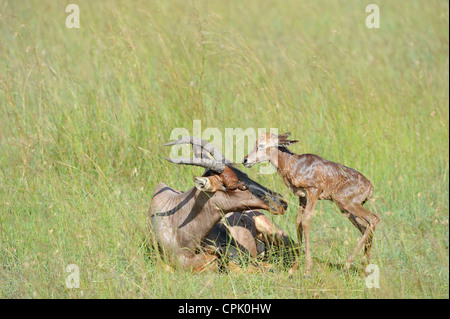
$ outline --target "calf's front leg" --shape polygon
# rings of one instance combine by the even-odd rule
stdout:
[[[297,226],[297,234],[300,247],[304,238],[305,240],[305,258],[304,275],[309,277],[312,264],[312,259],[310,251],[310,242],[309,233],[310,223],[317,201],[319,197],[319,192],[316,188],[311,188],[306,191],[306,197],[300,197],[300,204],[296,222]],[[298,256],[294,264],[294,265],[289,272],[291,275],[297,271],[298,267]]]
[[[304,235],[305,241],[305,258],[304,275],[309,276],[311,271],[312,261],[310,245],[310,239],[309,235],[310,223],[312,217],[314,213],[314,209],[316,205],[319,196],[319,191],[316,189],[311,189],[307,191],[307,202],[302,214],[301,219],[301,225],[302,231],[301,236]]]
[[[297,237],[298,241],[298,245],[296,250],[296,254],[294,263],[292,267],[289,271],[289,275],[291,276],[298,271],[298,257],[300,254],[303,238],[303,225],[302,220],[304,211],[306,207],[307,201],[307,200],[306,196],[299,196],[299,208],[296,221]]]

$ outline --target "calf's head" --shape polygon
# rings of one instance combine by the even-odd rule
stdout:
[[[263,134],[257,138],[254,149],[247,155],[243,158],[242,164],[247,167],[252,167],[254,164],[268,161],[275,158],[273,157],[278,155],[276,151],[280,147],[285,147],[294,143],[298,142],[298,140],[288,140],[290,132],[282,134],[278,135],[270,133]]]

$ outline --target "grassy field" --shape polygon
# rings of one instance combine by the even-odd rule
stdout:
[[[449,30],[448,1],[379,1],[381,29],[370,29],[365,26],[367,1],[157,1],[72,1],[80,7],[80,29],[70,29],[65,26],[67,1],[0,1],[0,298],[431,298],[449,298]],[[367,289],[364,278],[358,273],[346,273],[339,267],[361,235],[331,202],[319,202],[311,230],[314,265],[311,279],[299,275],[290,280],[287,271],[250,274],[167,272],[153,263],[146,248],[147,213],[154,187],[162,181],[183,191],[193,186],[192,177],[203,172],[198,168],[176,166],[161,159],[171,151],[163,146],[176,126],[192,131],[193,120],[202,120],[202,128],[278,128],[280,133],[291,130],[293,138],[301,140],[290,149],[297,153],[313,153],[359,170],[373,182],[376,192],[367,207],[383,219],[376,232],[372,263],[380,267],[380,289]],[[283,194],[290,206],[284,216],[271,217],[294,237],[298,198],[291,194],[276,174],[265,175],[242,167],[256,181]],[[65,285],[67,264],[80,266],[81,288],[68,290]]]

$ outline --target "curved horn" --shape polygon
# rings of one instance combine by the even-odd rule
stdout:
[[[164,144],[164,146],[169,146],[177,144],[185,144],[189,143],[193,145],[194,146],[200,146],[202,149],[202,156],[205,157],[204,154],[205,155],[203,151],[204,150],[208,152],[212,155],[215,160],[224,163],[232,163],[232,162],[225,158],[225,156],[212,144],[197,137],[191,136],[184,136],[186,137],[182,137],[177,140]],[[195,149],[194,152],[195,154]],[[198,155],[197,153],[196,156]]]
[[[212,155],[208,152],[206,151],[202,148],[199,149],[199,148],[193,146],[193,151],[195,159],[196,158],[211,159],[212,157]]]
[[[214,171],[220,174],[221,173],[225,170],[226,166],[224,163],[206,159],[198,159],[184,158],[172,159],[164,157],[163,158],[172,163],[179,164],[198,166],[200,166],[206,169],[209,169]]]

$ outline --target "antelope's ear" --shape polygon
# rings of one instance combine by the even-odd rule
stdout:
[[[194,184],[197,189],[201,191],[210,192],[215,192],[215,190],[208,177],[194,177]]]
[[[279,140],[278,143],[279,146],[287,146],[298,142],[298,140]]]
[[[278,139],[280,140],[284,140],[290,136],[291,132],[286,132],[286,133],[278,135]]]
[[[287,146],[298,142],[298,140],[288,140],[287,138],[290,136],[291,132],[289,132],[279,135],[278,136],[278,145],[281,146]]]

